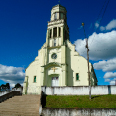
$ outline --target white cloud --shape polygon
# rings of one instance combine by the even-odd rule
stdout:
[[[10,86],[11,88],[14,87],[15,84],[20,83],[22,86],[24,79],[25,75],[24,71],[23,73],[24,68],[20,67],[7,66],[0,64],[0,80],[2,80],[6,82],[6,83],[10,83]]]
[[[110,82],[110,79],[105,79],[105,82]]]
[[[115,85],[116,82],[114,81],[116,80],[112,80],[110,83],[110,85]]]
[[[101,60],[106,60],[111,59],[115,57],[116,57],[116,32],[114,29],[113,31],[105,33],[100,33],[98,34],[94,32],[91,36],[90,35],[88,39],[89,53],[89,59],[92,60],[96,60],[94,61]],[[76,45],[76,49],[79,54],[84,57],[87,58],[87,54],[86,51],[87,51],[85,47],[86,43],[85,38],[83,41],[82,39],[78,39],[73,43]]]
[[[115,78],[116,76],[116,72],[112,73],[114,72],[109,72],[105,73],[105,74],[103,78]]]
[[[112,71],[116,71],[116,32],[114,29],[113,31],[105,33],[98,33],[100,34],[94,33],[90,36],[89,36],[88,40],[89,52],[89,60],[97,61],[99,62],[94,63],[93,65],[94,69],[99,70],[103,70],[101,71],[106,72],[104,76],[105,81],[111,83],[109,82],[114,83],[111,79],[115,78],[116,76],[116,72],[113,73]],[[80,39],[77,39],[74,43],[76,46],[76,50],[79,54],[87,59],[87,49],[85,48],[86,42],[84,38],[84,40]],[[98,61],[99,59],[100,61]]]
[[[107,26],[103,27],[105,26],[100,26],[100,30],[102,31],[106,30],[110,30],[116,28],[116,19],[114,19],[108,23]]]
[[[103,72],[108,71],[115,71],[116,69],[116,58],[111,59],[106,61],[105,60],[101,61],[98,62],[93,64],[94,69],[101,70],[101,68]]]
[[[98,28],[99,27],[99,23],[95,23],[95,27]]]
[[[106,29],[106,30],[110,30],[114,28],[116,28],[116,19],[113,19],[112,22],[111,20],[109,24],[107,24]]]
[[[111,85],[115,85],[116,76],[116,72],[112,73],[114,72],[107,72],[104,76],[103,78],[105,79],[105,82],[109,82],[110,84]],[[110,79],[115,78],[112,80]]]
[[[105,30],[105,27],[101,26],[100,25],[100,30],[103,31]]]

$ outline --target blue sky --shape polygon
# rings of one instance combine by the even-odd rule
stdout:
[[[17,83],[23,84],[24,79],[25,75],[25,69],[35,58],[38,54],[38,51],[46,41],[47,23],[50,19],[51,11],[52,7],[58,4],[58,0],[43,0],[0,0],[0,85],[3,84],[10,83],[11,88]],[[80,23],[85,22],[85,29],[86,35],[88,39],[89,49],[89,54],[90,62],[93,64],[98,81],[98,85],[114,85],[116,78],[116,9],[115,4],[116,6],[116,0],[70,0],[72,1],[66,0],[61,0],[60,4],[67,9],[67,23],[69,27],[70,41],[76,45],[76,49],[79,54],[86,58],[87,52],[85,48],[85,38],[83,29]],[[105,12],[106,5],[107,8]]]

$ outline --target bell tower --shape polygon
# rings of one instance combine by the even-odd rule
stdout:
[[[49,21],[47,26],[48,26],[47,30],[46,43],[47,47],[52,47],[65,45],[67,43],[65,42],[68,38],[69,40],[69,29],[67,23],[67,19],[66,12],[67,14],[66,8],[62,6],[59,4],[57,5],[52,7],[51,14],[51,16],[50,21]]]

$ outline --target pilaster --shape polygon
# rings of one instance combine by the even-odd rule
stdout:
[[[23,94],[27,94],[28,86],[28,76],[26,76],[25,79],[23,87]]]
[[[62,86],[67,86],[67,65],[62,65]]]
[[[49,40],[48,36],[49,38],[49,29],[47,29],[47,33],[46,40],[46,46],[50,46],[48,45],[49,41],[48,38]]]
[[[57,37],[59,37],[59,27],[57,27]]]
[[[66,64],[66,46],[61,46],[61,62],[62,64]]]
[[[53,38],[53,27],[52,29],[52,33],[51,38]]]
[[[41,73],[39,85],[42,86],[44,85],[44,80],[45,74],[44,67],[41,67]]]
[[[64,30],[62,25],[61,30],[61,45],[63,45],[64,34]]]

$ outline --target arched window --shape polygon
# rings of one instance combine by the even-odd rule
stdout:
[[[34,76],[34,82],[36,82],[36,76]]]
[[[57,37],[57,28],[56,26],[53,30],[53,37]]]
[[[57,20],[57,13],[55,13],[54,18],[54,20]]]

